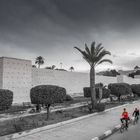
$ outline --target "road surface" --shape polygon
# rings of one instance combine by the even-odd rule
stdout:
[[[124,133],[120,133],[119,131],[108,138],[105,140],[140,140],[140,120],[139,123],[135,125],[130,125],[129,129],[127,130],[129,131],[124,131]]]

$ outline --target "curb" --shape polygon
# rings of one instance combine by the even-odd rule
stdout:
[[[108,130],[103,133],[103,134],[98,137],[95,137],[90,140],[102,140],[108,137],[116,132],[120,129],[121,125],[119,124],[120,125],[116,125],[112,130]],[[134,104],[140,101],[133,101],[132,104]],[[129,103],[126,104],[121,106],[122,107],[128,105]],[[120,106],[116,107],[113,109],[119,108],[119,107]],[[109,109],[108,110],[109,111],[113,110],[111,109],[113,108]],[[108,111],[106,110],[105,110],[106,113]],[[132,118],[131,117],[131,119],[132,119]]]
[[[120,129],[121,125],[118,125],[116,126],[111,130],[108,130],[103,133],[103,134],[98,137],[95,137],[90,140],[102,140],[106,138],[114,133]]]
[[[113,108],[107,109],[105,111],[97,113],[95,113],[83,116],[76,118],[61,122],[55,124],[49,125],[42,127],[30,130],[27,130],[22,132],[16,133],[9,135],[8,135],[1,137],[0,138],[4,138],[2,139],[4,140],[5,137],[5,140],[9,140],[16,139],[20,137],[22,137],[36,133],[47,130],[52,129],[58,127],[62,127],[60,126],[64,125],[76,122],[76,121],[80,121],[80,120],[88,118],[102,113],[108,112],[115,109],[120,108],[124,106],[126,106],[129,104],[123,104],[125,105],[121,105]],[[107,137],[106,135],[113,133],[111,131],[111,130],[108,131],[103,134],[103,136],[93,138],[92,140],[100,140],[104,139],[101,137]]]

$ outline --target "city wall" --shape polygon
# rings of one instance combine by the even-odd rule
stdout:
[[[89,85],[90,80],[89,75],[88,73],[73,72],[61,71],[56,70],[42,69],[32,68],[32,86],[34,86],[44,84],[49,84],[58,85],[66,88],[68,94],[74,95],[73,96],[83,92],[83,87],[89,87],[90,83]],[[117,81],[117,79],[113,77],[102,76],[98,76],[97,74],[96,79],[96,83],[97,83],[101,82],[105,84],[103,85],[108,85],[110,83],[116,83]]]
[[[88,73],[73,72],[63,71],[44,69],[32,68],[31,61],[27,60],[12,58],[5,57],[1,57],[0,60],[0,88],[7,89],[8,89],[14,92],[14,98],[13,102],[15,103],[30,102],[30,89],[35,86],[40,85],[57,85],[66,88],[68,94],[75,96],[81,95],[82,92],[83,94],[83,87],[89,87],[90,78]],[[125,82],[131,84],[140,84],[140,78],[136,78],[136,79],[125,76],[112,77],[102,76],[96,75],[96,83],[102,82],[104,85],[108,85],[110,83]]]

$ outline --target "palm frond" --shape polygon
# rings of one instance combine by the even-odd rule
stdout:
[[[107,62],[112,64],[113,62],[111,60],[107,59],[103,59],[96,64],[97,65],[98,65],[104,62]]]
[[[104,48],[96,57],[95,61],[95,65],[99,63],[102,59],[103,57],[107,55],[111,55],[111,53],[110,52],[105,50]]]
[[[97,45],[96,48],[96,56],[102,51],[104,50],[104,47],[100,45],[103,45],[101,43]]]
[[[90,55],[88,55],[84,50],[83,52],[83,58],[91,65],[92,63],[92,59]]]
[[[100,50],[100,53],[95,57],[97,57],[96,61],[97,61],[101,60],[104,56],[108,55],[112,55],[111,54],[110,52],[105,50],[104,48],[101,52]]]
[[[91,55],[91,53],[86,43],[85,44],[85,49],[88,54]]]
[[[90,64],[91,64],[92,60],[91,55],[90,55],[85,51],[83,51],[77,47],[73,47],[76,49],[82,54],[84,59]]]
[[[74,48],[78,50],[82,55],[83,53],[83,51],[79,48],[75,46]]]
[[[85,46],[85,50],[83,51],[77,47],[73,47],[76,49],[82,54],[84,59],[92,66],[96,66],[98,64],[102,64],[100,63],[107,62],[112,63],[112,61],[108,59],[103,59],[103,57],[107,55],[111,55],[111,54],[110,52],[105,50],[103,46],[102,48],[102,44],[100,42],[95,48],[95,42],[92,42],[90,50],[89,48],[86,43]]]
[[[95,55],[95,42],[96,41],[92,42],[91,47],[91,54],[92,56]]]

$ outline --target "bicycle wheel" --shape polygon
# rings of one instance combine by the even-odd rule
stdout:
[[[136,125],[138,123],[138,119],[140,118],[136,117]]]
[[[128,126],[125,126],[125,130],[128,130]]]
[[[136,123],[136,117],[133,122],[133,125],[137,124]]]
[[[133,122],[134,125],[137,124],[138,118],[136,116]]]
[[[120,132],[123,133],[124,131],[124,125],[122,124],[120,128]]]

